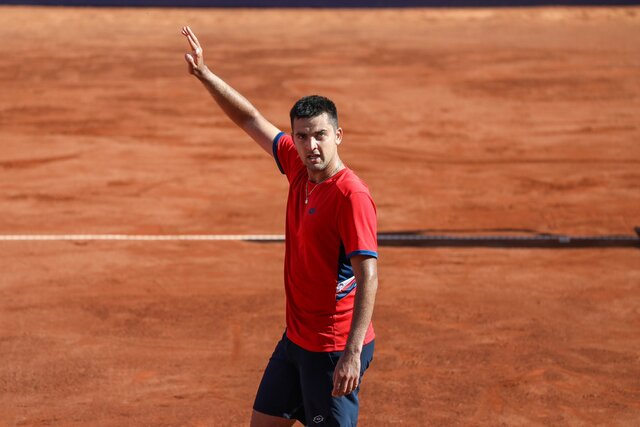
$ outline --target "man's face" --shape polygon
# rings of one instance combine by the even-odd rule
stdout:
[[[339,160],[337,153],[337,147],[340,143],[342,139],[342,128],[335,129],[327,114],[324,113],[318,116],[310,118],[298,118],[293,120],[293,137],[298,154],[303,163],[311,173],[317,173],[321,178],[323,170],[334,168]],[[327,172],[331,173],[331,169]]]

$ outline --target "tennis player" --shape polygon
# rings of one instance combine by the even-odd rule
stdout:
[[[288,178],[289,186],[286,216],[286,241],[284,279],[286,298],[286,329],[267,365],[254,402],[251,426],[291,426],[298,420],[305,425],[353,426],[357,424],[359,403],[358,398],[362,376],[372,360],[374,349],[374,333],[371,321],[377,287],[377,238],[376,209],[367,187],[340,159],[338,149],[343,137],[334,103],[325,97],[309,96],[298,100],[290,111],[291,134],[285,134],[264,118],[252,104],[212,72],[204,63],[202,47],[190,27],[183,27],[182,34],[187,38],[192,52],[185,55],[190,73],[199,79],[228,117],[273,157],[278,168]]]

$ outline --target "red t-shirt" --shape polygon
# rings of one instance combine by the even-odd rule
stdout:
[[[281,133],[274,139],[273,154],[280,171],[286,175],[290,185],[287,204],[286,221],[286,246],[284,275],[286,298],[286,314],[287,338],[308,351],[324,352],[341,351],[345,348],[351,325],[355,294],[357,286],[349,259],[356,254],[377,257],[377,229],[375,205],[365,184],[350,169],[345,168],[330,178],[317,185],[309,181],[306,168],[299,157],[291,136]],[[363,344],[371,342],[374,338],[373,328],[370,323]],[[307,185],[310,192],[308,204],[305,204],[305,189]]]

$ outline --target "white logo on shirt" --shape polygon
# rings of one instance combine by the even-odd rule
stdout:
[[[350,283],[354,278],[354,276],[351,277],[341,282],[337,283],[336,289],[337,293],[341,292],[346,286],[350,284]]]
[[[317,424],[322,422],[323,420],[324,422],[324,417],[322,415],[318,415],[313,418],[313,422]]]

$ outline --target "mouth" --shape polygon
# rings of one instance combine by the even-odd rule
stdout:
[[[310,154],[312,155],[308,155],[307,158],[311,163],[317,163],[321,162],[321,157],[320,155]]]

